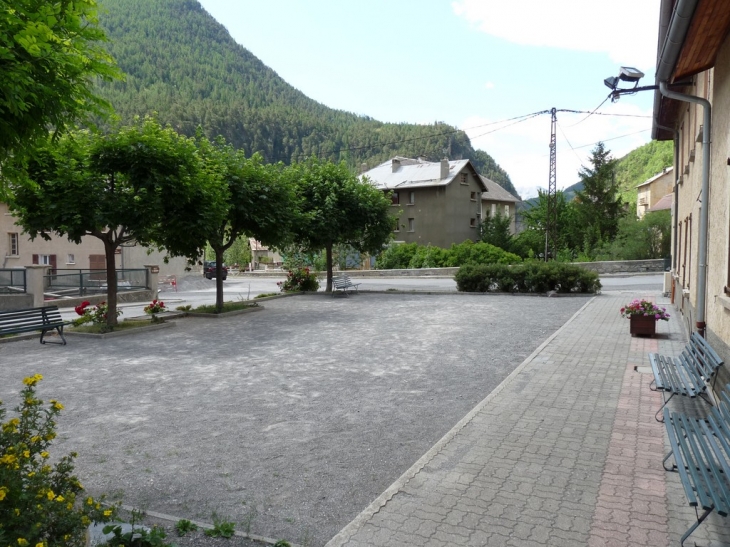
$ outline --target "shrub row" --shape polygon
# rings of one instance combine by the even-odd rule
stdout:
[[[468,240],[460,244],[454,244],[448,249],[414,243],[407,243],[393,244],[381,253],[376,262],[376,269],[395,269],[418,268],[447,267],[457,267],[467,264],[511,264],[521,262],[521,258],[498,247],[482,242],[475,242]]]
[[[458,291],[470,292],[545,293],[551,291],[562,293],[597,293],[601,288],[601,284],[596,273],[574,265],[554,262],[548,263],[533,261],[511,266],[500,264],[468,264],[461,267],[455,276]]]

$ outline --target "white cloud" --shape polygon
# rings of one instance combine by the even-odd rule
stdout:
[[[609,2],[594,0],[513,0],[506,2],[499,0],[457,0],[451,4],[456,15],[464,18],[483,32],[522,45],[543,46],[582,51],[607,53],[616,64],[635,66],[645,71],[653,69],[656,61],[659,0],[613,0]]]
[[[509,175],[516,188],[523,198],[535,196],[538,188],[546,189],[548,185],[549,169],[550,115],[546,114],[513,125],[509,122],[495,125],[485,125],[494,121],[477,116],[469,117],[460,125],[470,138],[474,147],[487,151]],[[603,141],[614,157],[618,158],[649,141],[650,136],[651,118],[643,117],[619,117],[596,115],[584,119],[587,115],[557,112],[558,127],[556,133],[557,167],[557,188],[564,188],[579,181],[578,172],[582,165],[588,165],[591,151],[597,141]],[[634,116],[651,116],[651,110],[641,110],[638,106],[628,103],[617,103],[602,107],[601,112],[609,114],[628,114]]]
[[[490,90],[495,88],[495,84],[494,83],[490,81],[491,82],[486,82],[484,86],[486,88],[484,89]]]

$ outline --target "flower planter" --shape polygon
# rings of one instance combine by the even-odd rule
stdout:
[[[656,318],[652,316],[632,315],[630,318],[630,332],[632,336],[645,336],[652,337],[656,332]]]

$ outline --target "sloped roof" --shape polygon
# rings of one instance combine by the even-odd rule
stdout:
[[[655,205],[648,209],[648,212],[652,212],[662,210],[667,210],[672,208],[674,194],[670,193],[661,198]]]
[[[495,182],[481,175],[480,176],[486,187],[486,191],[482,195],[482,200],[509,202],[517,203],[521,201],[520,199],[514,196]]]
[[[367,177],[375,187],[384,190],[394,190],[408,188],[416,188],[445,186],[451,183],[461,171],[471,165],[469,160],[462,160],[448,161],[449,170],[447,177],[441,179],[441,162],[434,162],[397,156],[362,174],[363,177]]]
[[[666,168],[661,172],[655,175],[649,179],[642,183],[636,186],[638,188],[643,186],[648,185],[657,180],[663,176],[672,172],[673,170],[673,166],[671,166]]]

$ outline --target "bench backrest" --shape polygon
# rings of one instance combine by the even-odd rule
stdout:
[[[9,329],[57,324],[63,323],[58,307],[54,305],[55,306],[33,308],[21,310],[7,311],[0,312],[0,331]]]
[[[690,340],[683,352],[683,356],[694,365],[698,373],[707,381],[715,375],[718,369],[724,362],[702,336],[696,333],[692,333]]]

